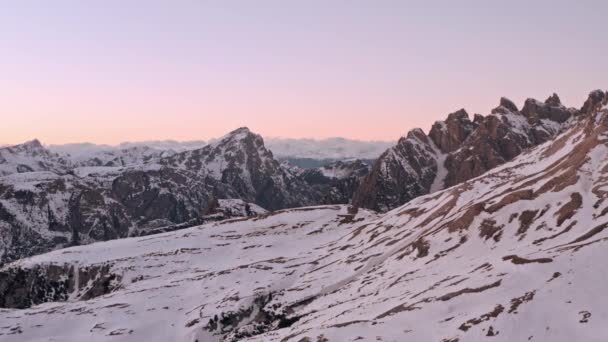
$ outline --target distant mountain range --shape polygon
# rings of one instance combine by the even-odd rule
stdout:
[[[373,160],[395,143],[391,141],[363,141],[343,138],[311,139],[269,138],[264,138],[266,148],[273,152],[274,157],[279,160],[309,160],[313,163],[322,164],[332,161],[358,159]],[[213,139],[207,142],[202,140],[196,141],[179,141],[167,140],[132,142],[126,142],[116,145],[110,145],[86,143],[78,143],[46,146],[49,151],[78,160],[87,160],[94,156],[100,156],[104,160],[103,156],[115,155],[125,151],[140,149],[168,153],[174,153],[201,148],[219,139]]]

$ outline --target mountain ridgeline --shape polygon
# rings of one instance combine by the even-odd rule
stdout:
[[[531,102],[520,111],[505,100],[490,117],[469,119],[463,112],[457,112],[426,135],[416,129],[381,157],[367,177],[388,188],[391,184],[375,174],[407,177],[420,182],[419,187],[402,188],[428,193],[385,213],[344,205],[327,205],[278,210],[253,217],[212,222],[178,231],[72,247],[18,260],[0,269],[0,336],[3,342],[38,341],[52,339],[69,342],[91,341],[270,342],[406,341],[459,342],[502,341],[603,342],[608,335],[605,261],[608,257],[608,126],[608,93],[593,92],[581,110],[564,109],[554,96],[544,103]],[[165,161],[173,169],[194,173],[200,170],[193,155],[205,155],[211,165],[242,162],[239,152],[227,140],[223,147],[188,153]],[[276,164],[263,157],[253,163],[262,170],[275,169]],[[338,165],[318,172],[337,176],[345,171]],[[261,189],[254,181],[232,191]],[[228,187],[208,170],[201,172]],[[409,200],[386,195],[378,200]],[[261,145],[252,140],[250,149]],[[460,162],[460,169],[449,166]],[[185,164],[196,165],[189,171]],[[316,179],[320,174],[304,176]]]
[[[471,118],[464,109],[449,114],[445,120],[436,122],[427,134],[422,129],[413,129],[373,162],[358,160],[343,160],[319,167],[305,169],[279,161],[265,145],[262,137],[242,127],[202,147],[194,144],[192,149],[166,150],[140,145],[75,155],[53,152],[35,140],[16,146],[0,148],[0,263],[68,246],[179,229],[203,223],[209,218],[208,207],[218,199],[239,199],[272,210],[324,204],[348,204],[383,212],[399,207],[415,198],[463,183],[513,159],[524,151],[549,141],[587,115],[595,104],[602,102],[606,94],[599,90],[590,93],[589,98],[580,109],[565,107],[555,93],[543,102],[528,98],[520,110],[511,100],[501,97],[499,106],[486,116],[476,114]]]
[[[591,93],[589,99],[582,109],[566,108],[555,93],[543,102],[528,98],[520,111],[508,98],[501,98],[499,106],[486,116],[476,114],[472,119],[464,109],[449,114],[446,120],[435,122],[427,135],[420,129],[414,129],[398,141],[397,145],[389,149],[380,156],[354,195],[352,204],[380,211],[387,211],[397,207],[419,196],[453,186],[478,176],[491,169],[512,159],[525,150],[543,143],[551,139],[561,132],[586,111],[587,103],[604,92],[596,91]]]

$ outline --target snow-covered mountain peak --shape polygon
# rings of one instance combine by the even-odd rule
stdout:
[[[220,138],[210,144],[210,145],[215,146],[232,142],[236,142],[251,138],[256,138],[261,136],[252,132],[249,128],[245,127],[241,127],[232,131]]]
[[[58,155],[51,152],[42,145],[39,140],[35,139],[21,144],[0,148],[0,176],[16,173],[35,171],[50,171],[65,172],[70,165],[69,161],[62,158]]]
[[[4,147],[4,149],[8,149],[14,153],[23,154],[21,155],[38,156],[43,154],[50,155],[50,153],[42,144],[38,139],[33,139],[17,145],[12,146]]]

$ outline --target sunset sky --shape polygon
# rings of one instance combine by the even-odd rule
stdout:
[[[608,1],[371,1],[221,1],[185,0],[37,1],[21,0],[0,2],[0,144],[12,144],[38,137],[45,144],[74,142],[117,143],[123,141],[168,139],[189,140],[213,138],[244,125],[265,136],[322,138],[336,136],[370,140],[394,140],[413,127],[430,128],[431,123],[462,107],[471,113],[487,114],[504,95],[521,105],[527,96],[543,100],[555,91],[566,105],[579,107],[592,89],[608,87]]]

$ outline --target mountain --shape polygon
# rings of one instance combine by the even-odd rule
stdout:
[[[272,210],[289,207],[315,204],[314,194],[310,192],[305,183],[281,167],[280,163],[274,159],[273,154],[265,147],[263,138],[259,135],[253,133],[247,128],[243,127],[233,131],[217,141],[197,150],[183,152],[162,160],[162,165],[185,170],[194,173],[199,178],[209,178],[230,186],[236,192],[235,196],[258,204],[265,208]]]
[[[0,148],[0,177],[14,173],[36,171],[45,171],[64,172],[68,169],[70,165],[69,161],[62,157],[45,149],[37,139],[21,144],[13,146],[8,146]]]
[[[38,141],[1,149],[3,175],[0,179],[0,263],[72,245],[172,230],[203,223],[203,213],[215,199],[239,199],[257,204],[269,210],[315,204],[323,196],[322,189],[313,188],[303,180],[282,167],[264,146],[262,138],[243,127],[230,133],[223,139],[199,149],[166,155],[148,147],[133,147],[112,152],[102,159],[99,152],[95,158],[67,160],[43,147]]]
[[[571,125],[584,110],[563,107],[558,96],[554,94],[544,102],[528,98],[520,111],[512,101],[502,97],[499,106],[485,117],[477,114],[471,119],[466,111],[462,109],[448,115],[446,121],[437,121],[427,135],[420,129],[413,129],[394,146],[383,153],[376,161],[369,175],[365,178],[353,197],[353,204],[359,206],[381,211],[386,211],[397,207],[419,196],[461,183],[477,176],[516,157],[525,150],[543,143],[551,139]]]
[[[603,259],[608,258],[608,191],[608,93],[593,92],[584,106],[559,127],[561,131],[479,176],[440,191],[418,197],[393,210],[382,214],[345,205],[320,206],[277,211],[253,218],[222,221],[169,233],[79,246],[20,260],[0,269],[1,338],[7,341],[26,341],[52,338],[63,341],[149,340],[158,341],[401,341],[405,339],[415,341],[603,341],[608,334],[605,319],[608,315]]]

